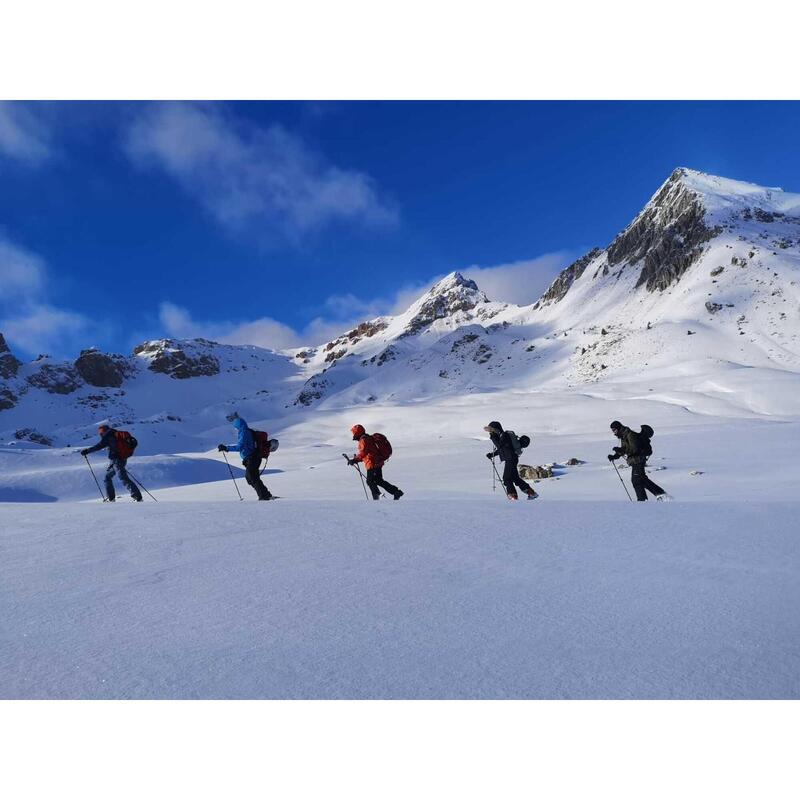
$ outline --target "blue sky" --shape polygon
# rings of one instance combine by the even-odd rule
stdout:
[[[531,303],[563,265],[595,245],[604,246],[623,228],[677,165],[800,192],[800,103],[411,102],[150,104],[89,102],[85,103],[0,103],[0,329],[20,355],[74,355],[82,345],[127,353],[135,342],[164,335],[195,336],[280,347],[321,341],[361,319],[401,308],[433,279],[456,268],[470,273],[494,299]]]

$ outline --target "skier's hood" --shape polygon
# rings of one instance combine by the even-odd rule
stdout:
[[[483,428],[485,431],[490,432],[494,431],[498,433],[503,433],[503,428],[501,424],[497,421],[493,421]]]
[[[238,417],[233,420],[233,425],[237,430],[241,430],[247,427],[247,425],[244,419],[240,417]]]

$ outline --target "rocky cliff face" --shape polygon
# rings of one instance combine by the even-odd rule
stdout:
[[[91,386],[106,388],[120,388],[126,376],[134,370],[123,356],[105,354],[95,349],[83,350],[74,364],[75,368],[83,380]]]
[[[410,308],[411,315],[402,334],[403,337],[418,334],[437,320],[466,314],[489,302],[488,298],[478,287],[476,283],[455,272],[438,282]]]
[[[631,266],[642,265],[636,287],[644,285],[648,291],[662,291],[675,282],[699,259],[704,244],[722,232],[722,226],[710,226],[706,220],[706,210],[700,195],[689,187],[684,180],[687,174],[686,169],[677,169],[637,217],[607,248],[607,260],[610,268],[626,261]]]
[[[52,394],[69,394],[76,391],[81,385],[82,381],[76,369],[70,365],[45,363],[33,374],[28,377],[27,381],[31,386],[45,391]]]
[[[0,332],[0,378],[5,379],[12,378],[16,376],[21,363],[13,354],[7,344],[4,336]]]
[[[172,378],[182,380],[196,377],[217,375],[220,371],[219,361],[213,353],[214,343],[203,339],[195,339],[190,342],[178,341],[171,338],[146,342],[134,348],[133,354],[148,361],[148,369],[153,372],[165,374]]]
[[[598,247],[593,249],[564,269],[536,303],[534,308],[560,301],[566,294],[574,282],[582,275],[589,264],[604,252]]]
[[[607,275],[613,270],[639,270],[635,284],[636,288],[643,286],[649,292],[660,292],[677,283],[688,270],[701,259],[707,244],[722,233],[726,226],[720,223],[717,215],[710,215],[707,200],[694,177],[703,175],[681,167],[674,171],[637,216],[604,250],[595,248],[562,271],[536,304],[537,308],[561,302],[591,262],[598,262],[594,276]],[[755,211],[745,206],[742,211],[744,218],[760,213],[762,218],[772,216],[759,207]]]

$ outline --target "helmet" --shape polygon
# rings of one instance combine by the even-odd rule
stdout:
[[[365,435],[366,432],[364,427],[360,424],[356,424],[350,429],[354,440],[356,440]]]
[[[620,422],[616,420],[610,424],[610,429],[615,433],[623,427],[621,422]]]

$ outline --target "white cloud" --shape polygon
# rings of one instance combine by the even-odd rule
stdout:
[[[78,340],[95,326],[88,318],[76,312],[54,306],[47,299],[48,270],[43,258],[0,236],[0,330],[6,337],[12,349],[17,349],[30,356],[44,352],[59,355],[72,353],[72,349],[84,343]]]
[[[291,327],[270,318],[265,318],[244,322],[232,322],[220,321],[206,322],[194,320],[188,310],[169,302],[163,302],[159,309],[159,320],[166,335],[177,338],[192,338],[201,337],[228,344],[250,344],[277,350],[296,346],[301,343],[298,335]]]
[[[0,302],[23,296],[38,295],[42,288],[44,281],[45,267],[42,259],[36,255],[17,245],[0,235]]]
[[[0,101],[0,155],[18,160],[34,166],[46,161],[52,153],[48,133],[27,105],[19,102],[7,101]]]
[[[11,344],[31,354],[38,353],[59,353],[71,352],[72,348],[80,345],[80,337],[86,334],[90,324],[88,319],[80,314],[44,304],[34,304],[25,307],[19,314],[0,320],[0,329]]]
[[[528,305],[535,302],[549,286],[561,270],[574,260],[574,255],[566,251],[544,254],[536,259],[513,262],[489,267],[471,266],[460,271],[464,276],[475,281],[491,300],[514,303],[520,305]]]
[[[264,318],[248,322],[214,321],[196,321],[188,310],[169,302],[162,303],[159,310],[159,320],[166,335],[178,338],[202,337],[228,344],[251,344],[273,349],[282,349],[300,346],[319,345],[331,340],[364,321],[379,316],[401,314],[436,282],[445,276],[439,275],[424,283],[405,286],[390,296],[365,300],[351,294],[338,294],[329,296],[322,306],[323,312],[299,331],[274,319]],[[491,300],[527,305],[536,301],[560,271],[573,259],[567,251],[543,255],[534,259],[487,267],[475,266],[460,270],[465,276],[473,279]]]
[[[179,183],[187,193],[199,200],[221,224],[235,231],[256,230],[268,237],[279,235],[295,241],[334,222],[343,221],[372,226],[391,226],[398,222],[397,210],[380,197],[372,179],[364,173],[337,167],[309,149],[302,141],[279,125],[262,128],[237,121],[215,108],[187,103],[162,103],[152,106],[135,121],[128,133],[126,148],[129,156],[139,164],[158,166]]]

